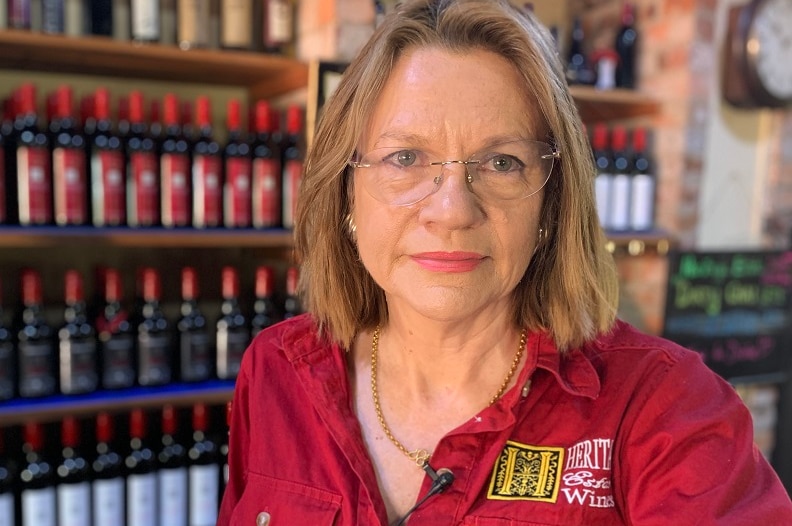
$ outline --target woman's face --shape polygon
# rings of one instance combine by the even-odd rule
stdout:
[[[390,312],[401,311],[439,320],[462,320],[480,313],[490,316],[498,312],[510,316],[510,295],[527,268],[537,242],[543,190],[527,198],[504,200],[490,199],[476,195],[477,181],[466,182],[466,165],[456,163],[433,167],[434,175],[442,175],[443,182],[436,191],[414,204],[398,206],[384,203],[365,188],[362,177],[374,177],[377,167],[355,169],[353,218],[355,222],[360,258],[376,282],[385,290]],[[524,84],[511,62],[491,52],[476,49],[458,53],[431,48],[409,51],[399,59],[371,114],[357,151],[362,155],[382,147],[416,151],[433,161],[466,160],[496,144],[521,140],[544,140],[544,129],[526,98]],[[413,153],[388,159],[400,165],[413,162]]]

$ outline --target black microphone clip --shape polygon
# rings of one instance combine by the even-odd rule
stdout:
[[[436,471],[431,466],[427,461],[422,468],[432,480],[432,484],[427,494],[427,497],[432,495],[441,493],[451,486],[455,479],[455,477],[452,471],[446,468],[442,468]]]

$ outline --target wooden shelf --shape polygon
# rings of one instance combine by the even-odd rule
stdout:
[[[99,411],[119,412],[137,408],[154,408],[169,404],[180,406],[189,406],[199,401],[211,405],[223,404],[233,397],[234,381],[222,381],[216,380],[194,384],[175,383],[159,387],[137,387],[114,391],[99,391],[90,394],[73,396],[59,395],[37,399],[16,399],[0,403],[0,427],[21,424],[28,421],[38,421],[43,422],[60,420],[64,414],[79,416],[94,415]]]
[[[583,122],[590,122],[620,120],[652,115],[660,112],[660,105],[658,101],[642,93],[632,90],[619,89],[605,90],[600,90],[587,86],[571,86],[570,90],[577,104]]]
[[[0,228],[0,247],[7,248],[42,247],[54,247],[66,245],[112,246],[121,247],[200,248],[242,247],[259,248],[290,248],[293,243],[293,236],[291,231],[280,229],[257,230],[253,229],[177,229],[155,228],[140,229],[120,227],[101,228],[97,227],[31,227],[5,226]]]
[[[219,50],[182,50],[178,47],[117,41],[107,37],[90,36],[70,37],[15,30],[0,30],[0,68],[16,70],[107,76],[123,78],[247,87],[252,97],[267,98],[308,86],[308,65],[283,57],[260,53]]]
[[[666,232],[657,230],[642,232],[605,232],[608,239],[607,249],[614,254],[625,254],[634,256],[638,256],[647,253],[654,253],[661,256],[665,256],[671,248],[673,244],[673,240]]]

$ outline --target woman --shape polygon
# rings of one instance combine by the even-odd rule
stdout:
[[[402,3],[353,62],[325,109],[305,168],[296,233],[308,314],[261,333],[246,354],[235,392],[230,451],[230,477],[218,524],[355,525],[394,524],[430,525],[573,525],[792,524],[792,505],[774,473],[753,447],[750,416],[728,385],[710,372],[695,354],[616,321],[617,278],[595,215],[592,156],[548,33],[535,20],[498,1],[415,0]]]

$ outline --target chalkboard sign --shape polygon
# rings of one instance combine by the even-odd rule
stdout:
[[[790,371],[792,335],[792,251],[756,252],[678,252],[670,254],[668,283],[663,336],[701,354],[706,364],[726,379],[779,373],[786,374]]]

